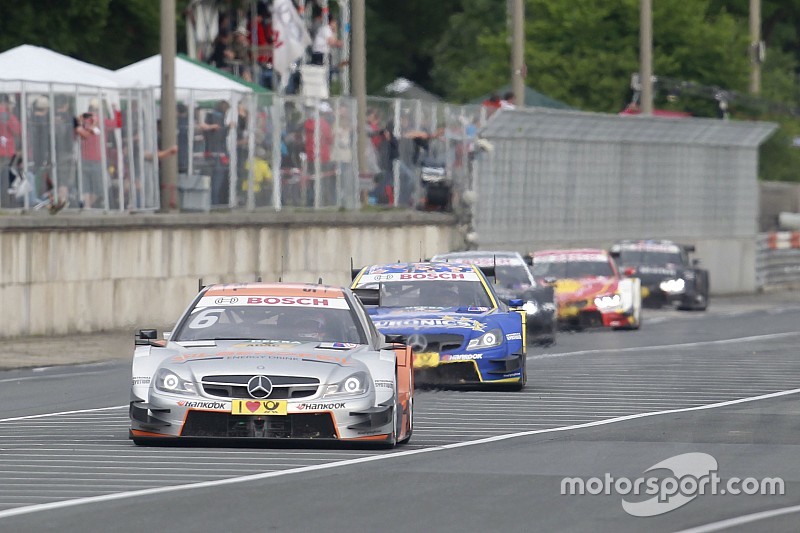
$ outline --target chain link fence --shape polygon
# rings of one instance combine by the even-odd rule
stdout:
[[[447,179],[454,197],[471,187],[471,164],[477,132],[486,123],[486,111],[480,106],[456,106],[439,102],[369,97],[368,108],[366,168],[358,168],[355,99],[346,97],[322,99],[243,92],[226,92],[180,89],[177,110],[178,203],[182,210],[191,211],[303,208],[318,209],[357,209],[369,205],[442,210],[452,205],[428,205],[421,176],[424,168],[438,169]],[[29,90],[25,82],[20,82],[21,90],[0,95],[0,174],[3,178],[0,210],[38,209],[46,206],[78,210],[134,212],[158,210],[160,204],[158,119],[160,112],[156,89],[111,90],[86,87]]]

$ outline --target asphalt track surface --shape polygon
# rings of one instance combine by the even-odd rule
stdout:
[[[203,531],[680,531],[799,531],[800,527],[800,300],[771,306],[712,307],[707,313],[649,312],[640,332],[587,332],[561,335],[557,347],[529,351],[530,382],[523,392],[419,391],[415,401],[415,432],[410,444],[391,450],[302,447],[136,447],[127,439],[128,361],[0,372],[0,532]],[[650,467],[670,457],[691,452],[703,452],[716,458],[721,479],[779,477],[785,482],[784,495],[701,495],[675,510],[652,517],[633,517],[624,511],[620,494],[561,495],[561,483],[564,477],[641,477]]]

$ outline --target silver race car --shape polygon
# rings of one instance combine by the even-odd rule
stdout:
[[[187,309],[172,332],[159,341],[155,329],[138,331],[133,361],[130,412],[130,437],[136,444],[194,438],[290,440],[372,441],[392,445],[408,441],[411,436],[414,386],[411,350],[390,336],[386,337],[375,330],[359,298],[348,289],[321,285],[270,283],[205,286]]]

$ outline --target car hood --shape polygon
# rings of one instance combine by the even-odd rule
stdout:
[[[614,293],[618,287],[618,279],[611,277],[592,277],[590,278],[568,279],[560,279],[555,282],[556,299],[560,302],[566,301],[587,300],[599,296]]]
[[[382,308],[370,310],[371,317],[377,328],[384,333],[399,333],[417,331],[424,331],[428,333],[456,333],[467,334],[470,330],[483,331],[486,326],[485,318],[494,310],[486,307],[476,307],[468,308],[460,307],[458,308],[414,308],[392,309]]]
[[[358,369],[366,369],[366,364],[353,357],[369,349],[364,345],[341,343],[272,343],[241,341],[218,341],[216,342],[189,342],[185,343],[171,342],[167,346],[174,351],[174,355],[166,358],[162,365],[177,371],[181,369],[188,370],[197,379],[210,375],[232,375],[255,374],[315,377],[324,383],[331,374],[343,367]]]

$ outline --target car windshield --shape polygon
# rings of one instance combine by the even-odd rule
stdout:
[[[521,264],[519,265],[499,265],[495,267],[495,277],[498,285],[502,287],[510,289],[517,288],[524,286],[531,286],[531,280],[527,267]]]
[[[508,256],[496,256],[488,255],[484,256],[452,255],[434,257],[434,260],[446,260],[452,262],[458,262],[475,264],[480,267],[494,267],[495,271],[495,279],[498,285],[504,288],[511,289],[523,287],[532,285],[533,281],[530,276],[528,268],[520,257]]]
[[[457,307],[493,307],[489,296],[483,285],[478,281],[473,282],[434,280],[411,280],[381,283],[381,307],[401,308],[412,307],[432,307],[436,308]]]
[[[661,266],[669,264],[678,265],[684,264],[683,255],[679,252],[673,252],[638,251],[629,251],[623,250],[620,254],[620,263],[627,265],[638,265]]]
[[[613,269],[608,261],[538,261],[534,260],[533,272],[536,277],[551,277],[559,279],[563,279],[568,278],[573,279],[589,277],[614,277]]]
[[[178,341],[221,340],[270,340],[292,342],[337,342],[366,344],[365,335],[345,301],[341,300],[345,307],[328,309],[319,307],[307,307],[284,305],[277,306],[265,305],[198,305],[187,315],[171,339]],[[258,297],[262,301],[268,299]]]

